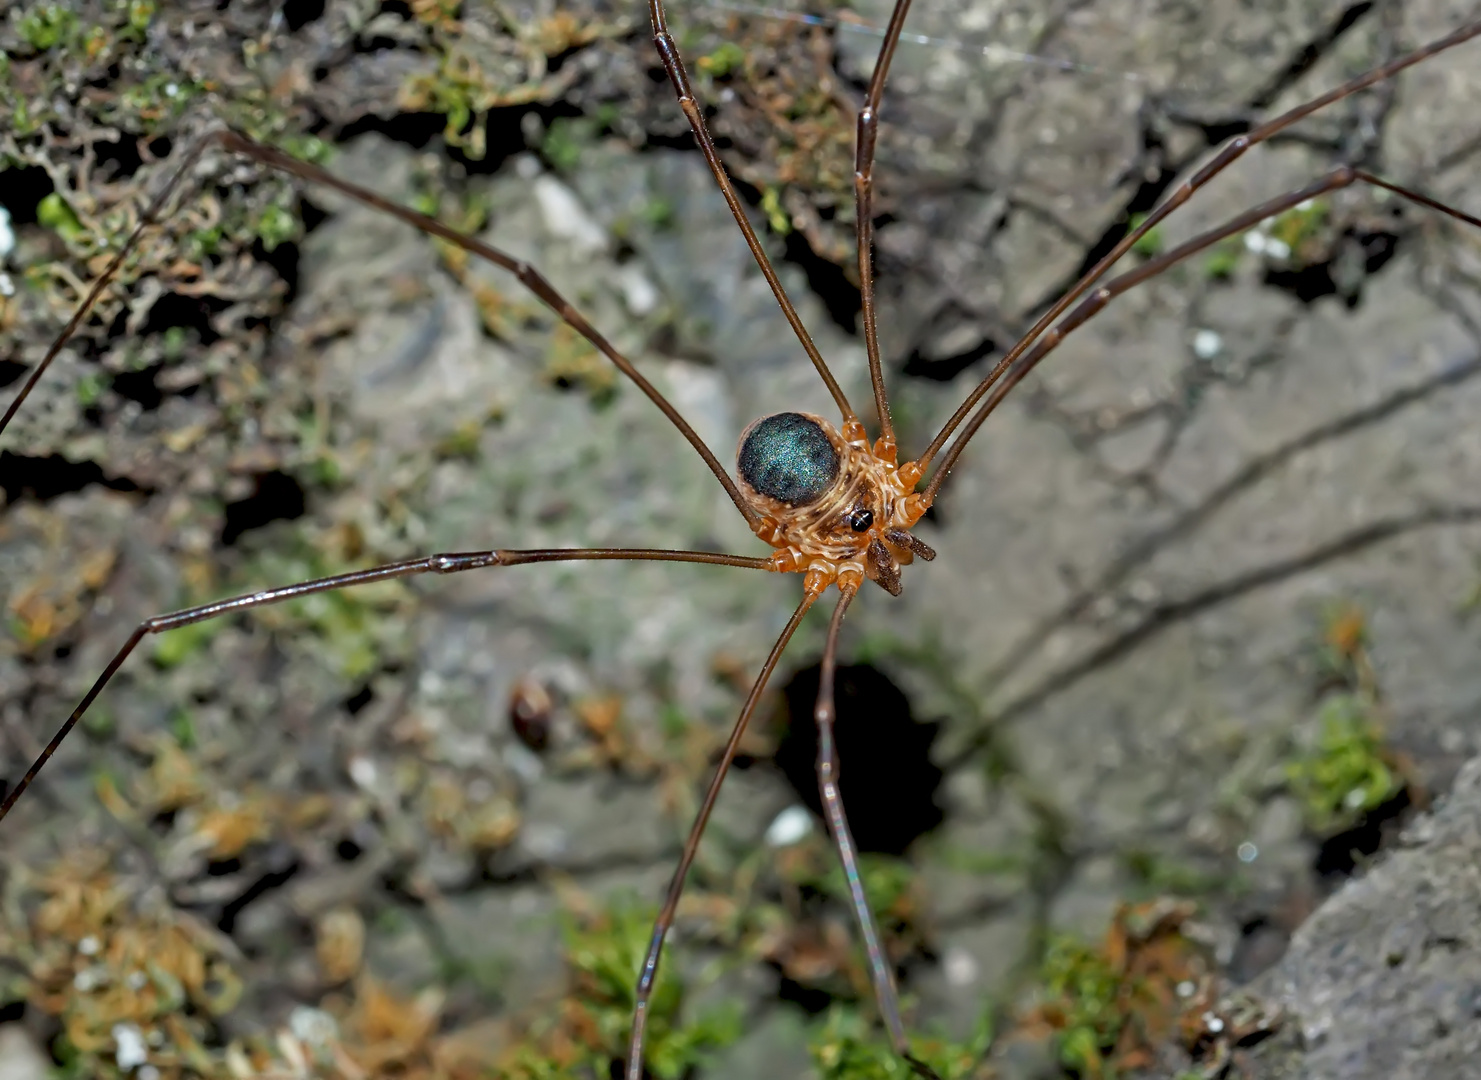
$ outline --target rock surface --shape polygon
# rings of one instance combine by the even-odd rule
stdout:
[[[943,826],[911,852],[931,898],[931,950],[910,970],[918,1020],[966,1031],[990,995],[1014,993],[1050,930],[1096,936],[1119,899],[1178,888],[1200,893],[1227,968],[1242,978],[1270,964],[1327,887],[1283,764],[1318,728],[1319,638],[1335,604],[1365,610],[1388,745],[1436,792],[1479,747],[1481,619],[1474,617],[1481,555],[1481,238],[1355,189],[1333,199],[1334,246],[1375,243],[1390,255],[1315,296],[1243,247],[1227,275],[1196,260],[1128,294],[1077,333],[995,413],[961,461],[924,536],[941,558],[910,570],[901,601],[870,593],[851,611],[843,646],[905,687],[918,717],[942,720]],[[328,799],[329,817],[276,835],[235,866],[206,865],[188,813],[144,835],[173,901],[235,926],[266,1023],[325,989],[306,957],[315,918],[344,903],[367,915],[370,965],[412,989],[455,971],[458,1016],[510,1015],[560,981],[558,908],[564,886],[657,899],[675,858],[705,763],[797,597],[796,582],[712,567],[534,566],[438,581],[226,624],[177,663],[141,650],[102,699],[98,730],[72,738],[3,837],[7,859],[39,863],[76,840],[117,841],[122,829],[93,796],[100,775],[140,802],[162,739],[190,737],[214,790]],[[509,276],[475,266],[464,275],[415,231],[316,190],[305,196],[328,216],[301,241],[290,307],[222,329],[252,342],[248,362],[202,346],[166,363],[195,373],[150,408],[111,389],[90,422],[75,389],[98,365],[69,353],[5,447],[87,463],[141,491],[93,483],[46,501],[18,493],[0,529],[0,595],[17,617],[52,603],[57,640],[0,651],[5,773],[13,776],[141,617],[199,598],[437,550],[623,544],[755,551],[756,545],[700,460],[639,393],[584,360]],[[882,164],[881,327],[905,450],[918,451],[1007,344],[1146,199],[1192,174],[1223,130],[1297,102],[1476,15],[1466,4],[1209,3],[919,3],[910,25],[937,44],[906,44],[888,100]],[[677,112],[637,33],[601,69],[633,116],[561,167],[522,142],[488,175],[371,132],[338,145],[333,171],[405,200],[444,184],[453,209],[484,207],[483,238],[540,267],[677,405],[724,464],[749,419],[780,408],[832,412],[697,154],[671,145]],[[1162,230],[1163,249],[1349,159],[1475,209],[1475,47],[1336,107],[1294,137],[1249,155]],[[1312,1033],[1350,1031],[1402,999],[1452,1025],[1424,1054],[1471,1039],[1464,986],[1428,997],[1417,981],[1471,936],[1448,889],[1475,888],[1467,859],[1434,878],[1435,945],[1401,935],[1398,964],[1362,951],[1364,903],[1420,881],[1384,869],[1461,840],[1470,773],[1428,840],[1355,884],[1299,940],[1278,990]],[[701,863],[717,880],[741,865],[795,795],[767,763],[763,738],[753,767],[732,776]],[[766,966],[738,991],[756,1024],[714,1076],[805,1073],[805,1029]],[[800,257],[780,273],[855,404],[868,400],[861,339],[830,318],[827,269]],[[536,755],[508,727],[510,695],[528,678],[554,694],[553,753]],[[303,513],[224,537],[226,521],[280,472],[303,486]],[[1356,992],[1317,930],[1355,933],[1352,962],[1376,995],[1338,1010],[1325,988]],[[1309,1050],[1313,1069],[1351,1065],[1358,1043],[1332,1034]],[[818,657],[823,623],[807,621],[775,683]],[[860,79],[874,38],[838,32],[839,69]],[[480,812],[481,834],[457,833],[441,799]],[[696,54],[718,43],[717,19],[695,18]],[[979,42],[1054,61],[1006,63]],[[599,723],[607,699],[620,700],[615,739]],[[762,234],[778,258],[795,241]]]
[[[1286,1033],[1253,1056],[1254,1074],[1272,1080],[1301,1077],[1311,1080],[1422,1080],[1481,1076],[1481,937],[1476,912],[1481,909],[1481,759],[1473,759],[1461,770],[1451,791],[1434,810],[1413,823],[1387,855],[1336,893],[1300,927],[1282,961],[1250,988],[1287,1011]]]

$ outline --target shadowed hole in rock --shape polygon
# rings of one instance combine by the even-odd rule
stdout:
[[[117,182],[133,177],[144,162],[140,140],[126,136],[110,141],[101,139],[91,143],[90,147],[97,159],[94,168],[99,179],[111,182]]]
[[[233,932],[237,918],[246,907],[267,893],[284,885],[299,871],[300,865],[297,855],[289,846],[279,844],[268,847],[263,860],[265,866],[264,871],[233,899],[224,904],[216,924],[221,931],[228,934]]]
[[[344,701],[344,708],[352,716],[356,715],[374,700],[375,694],[368,682]]]
[[[0,359],[0,389],[6,388],[19,380],[29,369],[28,365],[14,360]]]
[[[78,491],[95,484],[119,491],[139,491],[138,485],[126,478],[108,476],[96,461],[72,462],[58,453],[37,458],[4,451],[0,453],[0,490],[4,491],[6,504],[13,503],[27,494],[43,502]]]
[[[285,0],[281,8],[284,21],[290,31],[295,33],[307,25],[323,17],[326,10],[326,0]]]
[[[13,227],[38,223],[38,207],[44,198],[54,192],[55,188],[45,169],[38,165],[0,171],[0,190],[4,193],[0,203],[8,211]]]
[[[212,320],[215,313],[229,306],[227,301],[216,298],[187,296],[175,293],[164,293],[154,301],[140,330],[140,336],[158,335],[175,328],[197,331],[201,346],[209,346],[222,337],[213,327]]]
[[[940,724],[915,720],[908,698],[884,673],[867,664],[839,666],[836,683],[836,740],[840,762],[840,790],[856,843],[862,852],[902,855],[913,841],[942,822],[944,815],[936,800],[943,771],[931,761],[930,752]],[[817,733],[813,712],[819,685],[820,665],[814,664],[795,673],[782,690],[785,700],[784,731],[774,759],[802,802],[816,814],[822,813],[816,773]]]
[[[1360,865],[1394,839],[1415,804],[1407,786],[1385,802],[1365,814],[1353,827],[1326,839],[1321,843],[1314,865],[1317,874],[1333,887],[1354,873]]]
[[[253,495],[226,506],[221,541],[226,546],[232,546],[245,533],[278,520],[291,520],[301,517],[305,511],[305,495],[303,489],[294,478],[280,471],[261,473],[256,477]]]
[[[164,391],[157,385],[157,378],[162,369],[162,365],[154,365],[137,371],[121,372],[113,376],[109,384],[112,390],[121,397],[136,402],[144,411],[152,411],[159,408],[164,398]]]
[[[1383,228],[1361,229],[1348,227],[1337,240],[1333,257],[1319,263],[1292,269],[1268,269],[1263,278],[1264,285],[1283,290],[1307,305],[1326,296],[1338,296],[1350,310],[1361,303],[1363,284],[1392,259],[1399,246],[1400,238],[1396,232]]]

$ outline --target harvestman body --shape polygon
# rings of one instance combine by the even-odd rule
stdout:
[[[819,734],[817,770],[828,827],[843,865],[881,1016],[895,1049],[921,1077],[935,1078],[931,1067],[911,1056],[894,980],[865,898],[854,845],[839,796],[833,694],[839,631],[847,608],[867,577],[892,594],[902,591],[901,567],[935,553],[909,532],[932,504],[960,454],[1003,397],[1069,334],[1118,295],[1199,251],[1316,196],[1361,182],[1379,187],[1477,228],[1481,220],[1348,165],[1299,190],[1278,196],[1096,288],[1108,269],[1196,191],[1248,150],[1317,110],[1481,34],[1481,22],[1472,23],[1232,139],[1044,313],[970,394],[920,456],[899,464],[879,351],[872,272],[873,166],[883,88],[911,0],[896,1],[858,120],[854,179],[863,326],[879,434],[872,443],[782,287],[713,144],[665,18],[662,0],[647,0],[657,50],[697,142],[777,302],[840,411],[840,427],[817,415],[789,412],[758,419],[741,437],[737,483],[669,401],[533,267],[525,262],[287,155],[225,129],[206,136],[187,152],[183,162],[0,418],[1,433],[146,229],[159,219],[174,191],[208,148],[224,148],[313,183],[329,186],[509,271],[604,355],[655,404],[701,456],[756,535],[775,550],[769,558],[694,551],[631,549],[494,550],[433,555],[235,597],[145,620],[136,628],[32,765],[0,801],[3,819],[139,642],[150,634],[297,597],[388,579],[541,562],[588,560],[693,562],[803,575],[803,596],[755,679],[706,792],[660,911],[638,980],[626,1079],[641,1080],[648,1008],[663,944],[722,782],[771,674],[806,612],[833,585],[840,591],[827,634],[815,713]]]

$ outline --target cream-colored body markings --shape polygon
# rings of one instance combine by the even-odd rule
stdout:
[[[929,505],[914,491],[923,472],[914,461],[897,466],[894,440],[881,438],[871,446],[861,422],[846,422],[842,434],[820,415],[800,413],[820,426],[839,455],[839,472],[827,492],[811,503],[797,507],[756,491],[742,476],[738,481],[743,495],[761,515],[754,529],[762,540],[778,549],[771,559],[775,571],[807,573],[805,589],[816,596],[836,582],[841,588],[856,589],[865,577],[879,580],[865,553],[874,539],[880,541],[893,560],[895,570],[914,561],[913,549],[890,539],[889,532],[909,529],[922,517]],[[850,523],[851,513],[867,509],[873,522],[865,531],[856,531]]]

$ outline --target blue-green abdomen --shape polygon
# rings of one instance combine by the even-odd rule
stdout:
[[[757,492],[793,506],[801,506],[814,502],[828,490],[837,476],[840,464],[838,452],[826,433],[816,421],[802,414],[787,412],[765,417],[751,427],[739,451],[738,470],[741,477]]]

